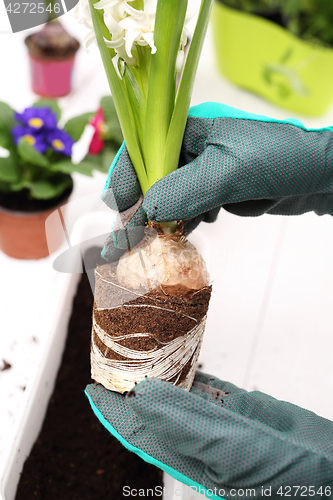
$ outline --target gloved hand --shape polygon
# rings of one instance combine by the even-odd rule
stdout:
[[[191,222],[184,228],[189,231],[202,220],[214,221],[221,206],[232,213],[243,216],[257,216],[265,213],[291,215],[297,215],[309,211],[315,211],[318,215],[333,214],[333,127],[307,130],[297,119],[278,120],[245,112],[219,103],[206,103],[190,109],[180,160],[180,168],[159,181],[148,190],[142,205],[127,227],[133,231],[133,226],[144,223],[146,219],[157,221],[183,220]],[[126,150],[123,149],[111,168],[102,199],[109,205],[110,192],[114,194],[121,211],[130,208],[140,197],[140,188]],[[114,250],[112,245],[104,250],[104,257],[111,260]],[[115,238],[115,246],[119,247]]]
[[[101,198],[111,209],[119,212],[111,233],[105,244],[101,254],[104,259],[110,262],[118,260],[123,253],[136,245],[143,238],[144,227],[147,221],[147,217],[142,205],[143,199],[140,186],[133,166],[124,142],[118,152],[110,168],[107,180]]]
[[[124,252],[134,247],[143,237],[145,225],[148,219],[143,203],[143,198],[140,186],[133,166],[126,148],[125,143],[123,143],[111,166],[104,190],[101,197],[102,199],[111,209],[119,212],[111,233],[105,244],[102,253],[102,257],[106,260],[110,262],[118,260]],[[216,220],[220,206],[218,208],[199,215],[195,220],[188,221],[184,228],[187,233],[190,233],[201,221],[212,222]],[[151,190],[148,191],[148,201]],[[154,219],[156,222],[161,220]]]
[[[249,392],[205,374],[197,372],[191,391],[187,392],[159,379],[145,379],[125,396],[108,390],[98,383],[87,386],[86,393],[93,410],[103,425],[129,449],[182,482],[201,492],[205,490],[208,498],[279,498],[290,496],[294,498],[333,498],[333,423],[293,404],[277,400],[272,397],[257,391]]]

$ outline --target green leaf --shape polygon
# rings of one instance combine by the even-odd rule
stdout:
[[[75,171],[81,174],[91,177],[93,177],[93,172],[91,172],[95,169],[88,163],[83,162],[85,161],[81,161],[79,164],[75,165]]]
[[[37,199],[49,199],[58,197],[72,182],[71,178],[68,176],[59,177],[59,176],[53,179],[33,181],[29,183],[30,195]]]
[[[31,182],[29,183],[30,193],[33,198],[40,199],[47,199],[54,198],[60,194],[59,192],[59,188],[57,186],[46,180],[40,180],[38,181]]]
[[[0,192],[7,193],[11,191],[11,187],[9,183],[5,182],[0,180]]]
[[[117,149],[112,147],[111,145],[106,145],[103,150],[101,154],[101,168],[97,169],[103,172],[108,172],[116,154],[117,154]]]
[[[0,124],[1,128],[4,128],[10,130],[14,127],[15,123],[14,116],[14,111],[9,105],[5,103],[0,101]]]
[[[88,153],[83,159],[82,161],[86,164],[88,164],[90,165],[92,169],[96,169],[100,168],[101,162],[101,153],[100,153],[97,155],[91,155]]]
[[[144,0],[134,0],[133,2],[132,0],[131,6],[136,9],[139,10],[144,10]]]
[[[147,102],[143,94],[142,90],[132,72],[126,64],[125,71],[123,77],[126,87],[129,98],[133,111],[133,115],[135,120],[135,124],[138,135],[139,140],[141,144],[143,144],[144,130],[145,121],[146,117],[146,112]]]
[[[57,121],[59,121],[61,117],[61,109],[56,100],[50,99],[41,99],[37,101],[31,106],[38,108],[43,107],[47,107],[51,109],[56,115],[57,117]]]
[[[118,118],[115,105],[112,96],[103,96],[100,102],[100,107],[102,108],[104,115],[105,121],[109,122],[113,122],[114,121],[118,122]]]
[[[189,49],[178,90],[174,110],[171,121],[165,148],[165,156],[163,172],[164,176],[178,168],[180,152],[188,114],[195,77],[205,36],[208,27],[210,15],[214,0],[202,0],[196,26]]]
[[[111,96],[105,96],[100,100],[100,105],[103,111],[106,127],[106,131],[103,130],[103,136],[106,140],[110,139],[121,145],[123,141],[123,136],[119,121],[113,99]]]
[[[103,21],[102,12],[97,13],[102,15],[98,17],[94,5],[93,0],[89,0],[90,10],[97,42],[101,55],[104,67],[115,105],[127,147],[130,156],[137,174],[143,193],[148,190],[149,186],[142,154],[134,124],[134,119],[133,114],[126,91],[124,82],[119,79],[113,64],[110,53],[103,38],[102,29],[106,29]]]
[[[20,182],[10,184],[10,191],[12,191],[17,192],[29,187],[29,185],[28,181],[24,180],[18,181]]]
[[[103,136],[104,140],[108,141],[112,141],[117,146],[118,150],[124,139],[122,133],[119,123],[114,123],[106,122],[105,124],[106,126],[104,131],[103,129]]]
[[[146,100],[147,100],[149,83],[150,66],[153,55],[151,53],[151,48],[148,46],[142,46],[136,45],[133,49],[133,53],[134,53],[139,62],[138,68],[134,67],[130,67],[141,88]]]
[[[72,174],[73,172],[77,172],[84,175],[92,177],[92,173],[93,167],[88,164],[84,162],[82,162],[79,164],[74,164],[69,160],[66,160],[62,161],[52,165],[51,170],[53,171],[60,172],[68,174]]]
[[[9,129],[1,125],[1,122],[0,124],[0,146],[8,150],[12,150],[16,149],[15,146],[11,133]]]
[[[73,118],[67,121],[67,122],[64,126],[64,130],[75,140],[73,141],[78,141],[80,138],[86,126],[93,117],[94,117],[95,113],[93,112],[88,112]]]
[[[173,113],[175,94],[175,66],[187,8],[187,0],[159,0],[157,4],[154,32],[154,41],[157,51],[151,58],[145,129],[144,134],[145,141],[143,149],[149,184],[153,184],[163,176],[163,168],[165,148],[170,121]]]
[[[88,166],[93,170],[97,170],[104,173],[108,172],[113,161],[118,151],[119,147],[114,145],[111,143],[107,143],[102,151],[97,155],[93,155],[87,154],[81,162]]]
[[[49,165],[47,158],[41,154],[31,145],[23,138],[20,138],[18,145],[17,150],[21,158],[25,161],[34,165],[47,168]]]
[[[9,157],[5,158],[0,158],[0,180],[5,182],[14,183],[18,182],[19,181],[21,176],[19,167],[13,158]]]

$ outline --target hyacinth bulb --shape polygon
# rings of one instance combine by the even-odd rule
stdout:
[[[122,256],[117,267],[117,279],[120,284],[125,287],[135,289],[143,288],[150,290],[160,287],[166,294],[177,296],[189,294],[202,289],[209,284],[209,276],[204,259],[193,245],[183,237],[179,237],[172,235],[159,235],[149,242],[141,243],[131,251]]]

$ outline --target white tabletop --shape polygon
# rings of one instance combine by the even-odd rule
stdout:
[[[312,213],[297,217],[264,216],[257,218],[239,218],[222,210],[218,220],[214,225],[203,224],[200,230],[208,240],[214,290],[203,348],[200,360],[204,370],[250,390],[257,389],[312,410],[333,420],[333,327],[331,311],[333,286],[333,219],[329,216],[318,217]],[[0,254],[1,283],[0,292],[0,370],[4,359],[12,368],[0,372],[0,459],[6,446],[10,445],[10,434],[32,367],[38,356],[45,326],[46,331],[48,314],[58,299],[59,290],[56,285],[59,275],[52,268],[54,256],[38,261],[19,261]],[[276,107],[252,94],[237,88],[227,81],[217,72],[210,30],[202,54],[192,100],[193,104],[209,101],[219,101],[252,112],[279,118],[297,116],[308,126],[319,127],[333,124],[333,108],[322,118],[302,117]],[[1,32],[0,37],[0,100],[6,101],[18,110],[22,110],[36,99],[29,87],[28,59],[23,41],[28,32],[12,35]],[[100,97],[109,93],[107,81],[96,49],[87,54],[82,48],[78,54],[72,94],[60,100],[66,118],[97,108]],[[67,223],[70,230],[82,212],[101,207],[99,199],[106,176],[97,172],[93,179],[75,175],[74,201],[91,194],[88,204],[79,203],[68,214]],[[77,24],[70,13],[62,18],[68,30],[82,41],[87,30]],[[82,154],[84,144],[76,154]]]

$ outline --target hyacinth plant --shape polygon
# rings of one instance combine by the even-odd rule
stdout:
[[[74,16],[90,30],[84,41],[86,48],[95,41],[99,48],[127,149],[133,165],[144,196],[150,187],[162,178],[178,168],[180,154],[196,72],[210,16],[213,0],[201,0],[196,26],[185,59],[185,47],[188,41],[187,28],[189,17],[188,0],[80,0],[74,11]],[[173,242],[162,238],[161,261],[161,275],[177,275],[180,268],[189,270],[196,267],[197,256],[195,251],[186,264],[180,257],[177,264],[168,262],[169,247],[180,240],[179,221],[171,221],[156,225],[153,221],[149,221],[150,226],[165,234],[176,233]],[[140,280],[135,284],[131,276],[141,276],[143,282],[146,270],[142,268],[141,261],[136,262],[136,252],[130,253],[130,258],[118,265],[119,278],[124,285],[138,287]],[[208,273],[203,270],[204,280],[198,275],[197,285],[199,290]],[[156,261],[152,266],[158,274]],[[191,285],[191,290],[196,287],[195,280]],[[179,253],[185,249],[179,244]],[[151,276],[150,283],[155,280]]]
[[[74,11],[74,16],[91,30],[84,39],[87,48],[94,40],[98,44],[125,141],[130,156],[144,195],[154,183],[169,173],[177,169],[195,76],[212,6],[213,0],[202,0],[196,26],[186,59],[184,57],[184,50],[187,40],[188,0],[80,0]],[[177,88],[177,72],[183,72]]]
[[[209,19],[213,0],[202,0],[195,30],[186,57],[184,51],[187,39],[188,0],[80,0],[74,15],[91,30],[85,38],[86,47],[96,39],[100,51],[128,152],[144,196],[153,184],[178,168],[180,154],[197,66]],[[193,379],[203,333],[210,294],[209,277],[204,261],[193,245],[185,239],[177,220],[159,224],[149,221],[148,235],[157,231],[158,237],[147,238],[123,255],[116,267],[115,284],[111,265],[104,268],[106,279],[96,270],[96,291],[102,282],[109,287],[103,294],[117,297],[120,304],[129,300],[124,291],[130,292],[130,307],[135,307],[131,290],[138,289],[141,301],[130,321],[126,320],[127,308],[109,308],[102,304],[100,309],[94,304],[91,352],[92,378],[109,389],[124,393],[146,376],[159,377],[189,390]],[[181,330],[175,308],[179,311],[179,296],[191,308],[196,308],[195,301],[200,300],[204,305],[201,315]],[[114,345],[118,335],[126,340],[126,350],[121,353],[122,362],[112,352],[119,353],[119,345]],[[161,326],[158,313],[161,309],[169,314],[165,325]],[[155,332],[151,341],[158,344],[150,350],[144,339],[151,336],[151,330]],[[159,326],[170,333],[169,338],[159,337]],[[120,314],[119,318],[111,319],[115,309]],[[182,317],[190,317],[185,306]],[[101,320],[103,313],[108,317],[106,321]],[[134,314],[139,327],[134,324]],[[149,361],[143,362],[142,354]]]

